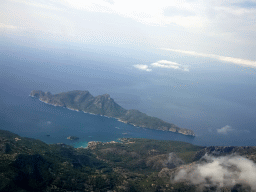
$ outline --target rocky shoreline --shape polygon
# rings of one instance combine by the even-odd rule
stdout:
[[[95,102],[97,103],[93,104],[101,110],[102,106],[104,106],[105,102],[110,102],[111,108],[113,105],[117,105],[117,107],[121,112],[122,114],[118,117],[114,115],[112,115],[112,111],[108,113],[110,113],[110,115],[106,114],[94,113],[96,112],[90,111],[91,112],[68,106],[62,101],[66,98],[58,98],[59,95],[53,95],[49,92],[37,91],[33,90],[35,91],[31,91],[30,96],[39,98],[39,100],[45,103],[50,105],[64,107],[71,110],[76,111],[82,111],[82,112],[91,114],[104,116],[110,118],[114,118],[123,123],[132,125],[136,127],[137,127],[160,130],[165,131],[169,131],[182,134],[188,136],[195,136],[195,134],[192,130],[181,128],[178,127],[174,125],[153,117],[148,116],[145,114],[137,110],[126,110],[122,108],[117,104],[107,95],[98,96],[96,97],[101,97]],[[145,120],[139,123],[136,123],[137,119],[136,118],[141,114],[142,118],[151,120],[154,118],[154,123],[158,125],[159,123],[159,126],[151,125],[146,121]],[[118,109],[116,113],[114,110],[114,114],[119,113]],[[90,100],[97,98],[92,96],[91,95],[92,99]],[[76,96],[78,97],[81,95],[77,94]],[[61,93],[64,94],[66,93]],[[54,97],[56,96],[57,98]]]

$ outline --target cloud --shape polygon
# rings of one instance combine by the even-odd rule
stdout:
[[[219,129],[217,129],[217,132],[221,134],[228,134],[226,133],[231,132],[235,130],[233,129],[232,128],[232,127],[228,125],[225,126]]]
[[[198,185],[202,187],[208,186],[227,187],[232,187],[238,184],[245,184],[250,186],[252,190],[256,190],[256,164],[252,161],[246,158],[241,156],[237,156],[233,155],[215,158],[206,154],[203,158],[204,162],[184,167],[177,172],[172,180],[174,182],[187,181],[193,184]]]
[[[47,37],[66,41],[107,43],[116,44],[126,44],[143,45],[157,47],[163,47],[176,44],[181,49],[203,48],[213,52],[216,50],[228,53],[234,53],[231,58],[218,58],[229,62],[233,62],[232,57],[246,57],[255,60],[256,27],[255,18],[256,13],[255,4],[239,0],[234,1],[212,0],[208,1],[194,0],[186,0],[182,1],[176,0],[169,1],[163,0],[147,2],[145,7],[145,1],[129,0],[131,1],[105,0],[50,0],[46,1],[36,0],[9,0],[2,5],[0,22],[8,21],[9,25],[18,26],[18,30],[22,30],[26,32],[18,35],[27,35],[34,34],[37,38]],[[40,36],[38,33],[45,34]]]
[[[212,1],[188,0],[181,1],[177,0],[168,1],[164,0],[154,1],[149,1],[145,7],[145,1],[138,1],[134,0],[126,1],[111,0],[111,2],[104,0],[63,0],[62,3],[69,8],[84,10],[92,12],[105,13],[118,15],[125,18],[129,18],[146,25],[157,26],[180,26],[185,30],[189,29],[189,31],[200,35],[205,33],[209,36],[221,37],[225,40],[235,41],[239,40],[235,36],[245,40],[249,39],[254,40],[255,25],[254,23],[256,10],[251,8],[233,6],[234,2],[219,0]],[[248,36],[248,33],[253,33]],[[194,40],[197,44],[198,41]]]
[[[256,2],[245,1],[243,2],[239,2],[231,4],[234,6],[238,6],[239,7],[251,9],[256,8]]]
[[[149,72],[153,70],[149,68],[148,69],[148,65],[144,65],[138,64],[137,65],[133,65],[135,68]]]
[[[179,66],[182,65],[175,62],[165,60],[161,60],[157,62],[160,63],[167,65],[175,65]]]
[[[158,63],[152,63],[151,66],[153,67],[166,68],[170,68],[179,69],[179,66],[167,65],[162,64]]]
[[[165,68],[169,68],[181,70],[185,71],[189,71],[189,68],[186,66],[184,66],[175,62],[165,60],[161,60],[159,61],[158,61],[154,63],[151,64],[152,67]]]
[[[115,14],[128,18],[132,18],[138,22],[149,25],[158,26],[163,26],[168,25],[174,23],[186,27],[190,27],[202,25],[203,21],[205,20],[204,17],[199,17],[193,13],[195,11],[193,4],[185,1],[181,3],[177,0],[173,0],[172,2],[164,1],[159,1],[155,2],[153,1],[147,2],[147,6],[145,6],[145,2],[141,1],[132,0],[128,1],[122,1],[112,0],[111,2],[102,0],[89,0],[85,1],[81,0],[64,0],[65,5],[76,9],[85,10],[93,12],[99,12]],[[165,9],[167,8],[174,10],[175,8],[177,14],[166,16]],[[187,12],[193,12],[189,16]],[[185,16],[183,16],[183,13],[185,13]],[[182,14],[178,12],[181,11]],[[199,6],[198,4],[197,10]]]
[[[1,28],[6,29],[17,29],[17,27],[12,25],[8,25],[3,23],[0,23],[0,30]]]
[[[242,1],[229,1],[217,0],[213,1],[187,0],[182,1],[176,0],[169,1],[163,0],[147,2],[145,7],[145,2],[133,0],[128,1],[108,0],[50,0],[46,1],[36,0],[10,0],[3,4],[2,11],[3,20],[9,20],[9,24],[30,28],[30,23],[37,24],[38,28],[42,25],[41,31],[55,33],[57,31],[63,31],[71,28],[76,32],[68,34],[74,39],[94,40],[99,38],[92,37],[92,35],[99,33],[99,37],[109,39],[114,38],[108,34],[108,28],[111,29],[109,33],[116,37],[118,35],[113,33],[114,31],[124,39],[123,36],[131,37],[132,33],[134,41],[145,41],[157,47],[167,45],[170,43],[177,43],[185,49],[192,45],[200,47],[208,45],[205,49],[227,50],[236,48],[241,55],[244,49],[248,49],[253,58],[254,51],[248,47],[249,43],[254,49],[255,41],[255,34],[256,30],[255,17],[256,12],[255,3],[251,3]],[[47,19],[38,21],[38,15],[43,12],[47,15],[50,13],[63,18],[61,22],[50,23]],[[67,17],[72,26],[66,24]],[[26,15],[22,10],[26,10]],[[137,24],[141,22],[143,25]],[[103,25],[101,29],[99,25]],[[141,35],[138,39],[138,34]],[[160,28],[154,26],[161,26]]]
[[[184,66],[175,62],[164,60],[160,60],[154,63],[150,64],[150,66],[146,65],[139,64],[135,65],[132,65],[136,68],[141,69],[139,70],[144,70],[149,72],[152,71],[152,68],[158,68],[173,69],[185,71],[189,71],[189,70],[188,66]]]
[[[248,66],[251,67],[256,67],[256,61],[249,60],[238,58],[223,56],[212,54],[199,53],[194,51],[188,51],[173,49],[162,48],[160,49],[165,50],[173,52],[181,53],[191,55],[193,56],[204,57],[216,59],[220,61],[227,62],[235,64]]]
[[[46,9],[58,11],[64,11],[64,9],[57,7],[61,4],[58,4],[54,5],[55,2],[56,4],[56,1],[48,2],[49,3],[43,2],[45,3],[40,3],[33,1],[25,0],[27,1],[23,0],[11,0],[11,1],[25,4],[27,5],[36,7]]]

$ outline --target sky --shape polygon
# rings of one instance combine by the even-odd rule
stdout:
[[[255,20],[256,16],[256,1],[232,0],[234,1],[222,0],[174,0],[170,1],[164,0],[153,1],[133,0],[128,1],[118,0],[10,0],[1,0],[0,5],[0,37],[20,41],[24,39],[22,43],[30,45],[47,41],[70,42],[83,44],[110,45],[144,49],[148,47],[155,49],[156,51],[169,52],[197,57],[203,57],[241,65],[256,66],[256,24]],[[175,67],[186,71],[186,67],[173,64],[161,63],[161,61],[149,66],[137,66],[138,69],[144,70],[149,72],[155,67]]]

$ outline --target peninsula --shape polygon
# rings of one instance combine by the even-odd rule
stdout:
[[[123,108],[114,101],[108,94],[100,95],[95,97],[90,94],[89,91],[80,91],[78,90],[60,93],[54,95],[49,92],[45,92],[38,90],[34,90],[30,92],[30,96],[39,98],[40,101],[56,106],[65,107],[72,110],[81,111],[88,113],[102,115],[109,117],[115,118],[124,123],[132,124],[132,125],[145,128],[160,130],[165,131],[169,131],[179,133],[185,135],[195,136],[194,132],[191,130],[183,128],[180,128],[173,124],[164,121],[158,118],[149,116],[135,109],[127,110]]]

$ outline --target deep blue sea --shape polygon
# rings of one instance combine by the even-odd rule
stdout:
[[[37,49],[9,44],[6,48],[1,47],[0,60],[0,128],[14,132],[22,136],[36,138],[48,143],[65,143],[77,147],[86,146],[88,141],[112,141],[122,137],[185,141],[193,144],[205,146],[215,145],[256,146],[256,80],[255,69],[251,68],[236,67],[235,65],[197,58],[173,55],[158,51],[153,54],[148,51],[119,49],[114,47],[97,49],[97,46],[80,48],[66,48],[62,50],[50,49]],[[64,108],[51,106],[29,96],[30,91],[36,89],[56,93],[74,90],[88,90],[94,96],[107,93],[120,105],[127,109],[137,109],[149,115],[154,116],[175,124],[181,127],[194,130],[197,136],[195,138],[175,133],[139,128],[119,122],[115,119],[73,111]],[[141,71],[132,66],[136,64],[149,64],[163,59],[189,65],[189,72],[176,70],[155,68],[151,72]],[[68,140],[67,137],[72,135],[80,138],[78,142]],[[226,126],[230,128],[226,133],[216,131]]]

